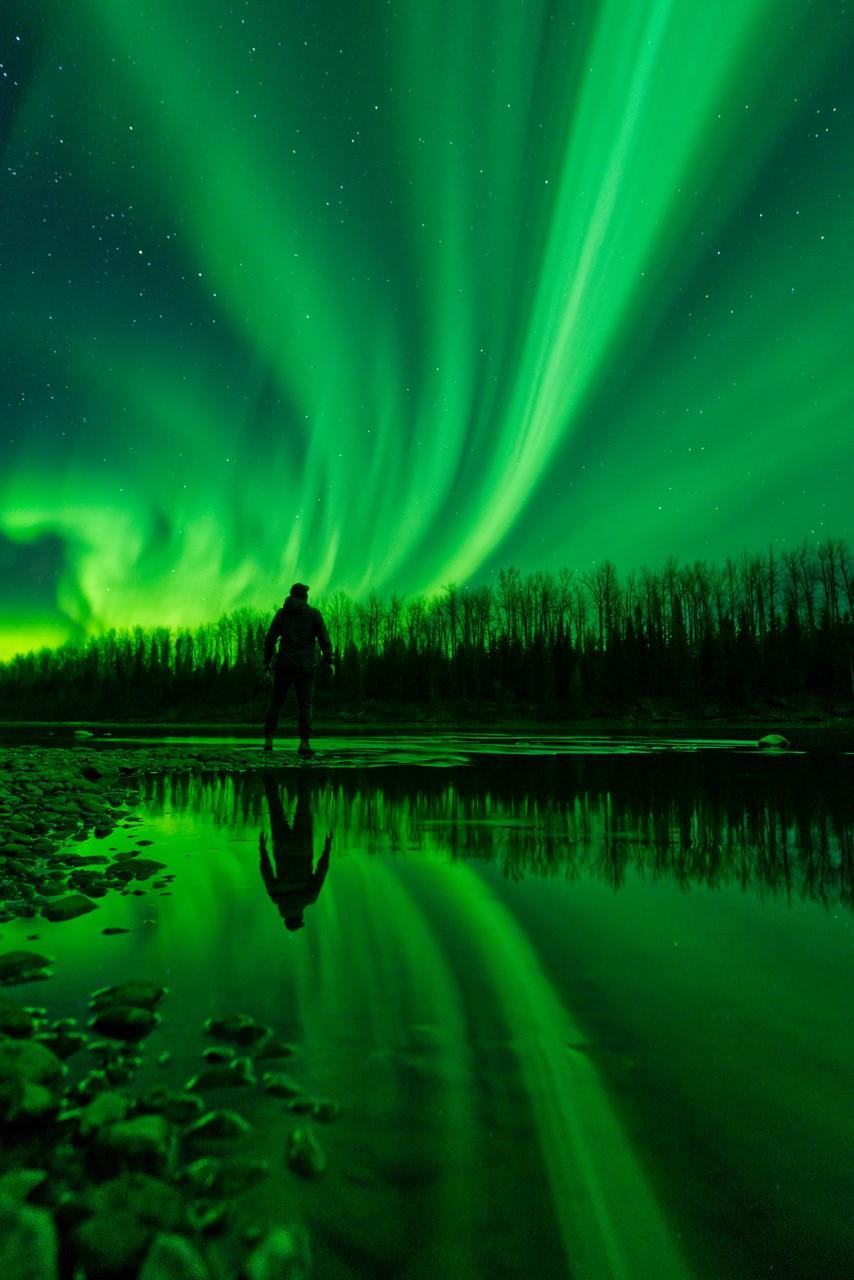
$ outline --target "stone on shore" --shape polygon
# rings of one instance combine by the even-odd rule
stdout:
[[[24,950],[16,950],[0,954],[0,982],[5,983],[10,981],[19,982],[30,980],[28,976],[45,969],[52,963],[52,959],[35,952]]]
[[[156,1007],[166,993],[166,989],[153,983],[134,980],[122,984],[100,989],[92,994],[89,1004],[92,1009],[97,1010],[117,1006],[130,1006],[151,1009]]]
[[[251,1127],[247,1121],[235,1111],[226,1109],[209,1112],[187,1130],[185,1135],[189,1138],[223,1140],[237,1138],[250,1131]]]
[[[151,1010],[130,1005],[117,1005],[102,1009],[90,1022],[90,1026],[102,1034],[118,1040],[137,1041],[148,1035],[160,1022],[160,1016]]]
[[[137,1280],[209,1280],[209,1271],[202,1257],[192,1242],[179,1235],[161,1232],[155,1238],[146,1256]]]
[[[275,1072],[265,1072],[262,1077],[262,1087],[265,1092],[277,1097],[287,1098],[296,1097],[303,1093],[302,1086],[287,1074]]]
[[[288,1140],[286,1156],[289,1166],[303,1177],[317,1177],[325,1171],[326,1163],[323,1151],[310,1129],[306,1128],[297,1128],[292,1131]]]
[[[226,1017],[208,1019],[205,1024],[206,1033],[217,1038],[245,1046],[251,1045],[267,1037],[271,1033],[269,1028],[257,1023],[250,1016],[243,1014],[237,1014]]]
[[[162,1085],[153,1088],[139,1100],[139,1106],[142,1111],[160,1114],[171,1123],[179,1125],[187,1124],[199,1118],[204,1113],[204,1103],[198,1095],[171,1089]]]
[[[242,1086],[255,1084],[256,1080],[251,1064],[246,1058],[236,1058],[229,1062],[212,1065],[192,1078],[185,1087],[189,1092],[201,1092],[207,1089]]]
[[[69,920],[95,910],[98,904],[82,893],[73,892],[48,902],[42,908],[42,915],[47,919],[53,922],[60,922]]]
[[[109,1124],[98,1130],[92,1151],[98,1168],[116,1173],[126,1170],[154,1174],[168,1173],[174,1163],[176,1147],[172,1126],[159,1114],[146,1114]]]
[[[279,1227],[269,1232],[253,1251],[247,1261],[245,1269],[247,1280],[307,1280],[310,1274],[311,1262],[309,1239],[306,1229],[297,1223],[286,1227]]]
[[[23,1280],[59,1280],[59,1246],[56,1228],[50,1213],[45,1209],[20,1203],[9,1195],[2,1195],[0,1199],[0,1276]]]

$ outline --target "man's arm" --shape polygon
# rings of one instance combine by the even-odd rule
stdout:
[[[278,610],[266,634],[264,642],[264,657],[263,662],[266,669],[272,661],[275,651],[277,642],[281,634],[282,610]]]
[[[316,623],[315,634],[320,646],[322,655],[325,662],[328,666],[332,666],[333,654],[330,637],[327,628],[319,611],[315,610],[315,615]]]

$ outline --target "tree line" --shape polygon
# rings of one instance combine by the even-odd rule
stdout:
[[[803,696],[832,701],[852,700],[854,683],[854,559],[843,539],[831,539],[790,550],[743,554],[720,565],[701,561],[682,565],[672,556],[659,569],[639,568],[621,576],[610,559],[582,572],[568,568],[522,574],[514,566],[500,571],[494,581],[480,586],[448,585],[434,597],[371,593],[359,601],[338,590],[316,601],[330,631],[337,671],[334,682],[318,679],[317,710],[350,714],[399,707],[426,716],[436,707],[450,703],[459,714],[508,716],[535,713],[546,719],[623,711],[648,700],[669,699],[691,709],[712,704],[731,710],[758,701]],[[258,720],[268,695],[262,671],[263,638],[273,614],[242,608],[199,627],[112,630],[81,643],[20,655],[0,666],[0,718],[52,720]]]

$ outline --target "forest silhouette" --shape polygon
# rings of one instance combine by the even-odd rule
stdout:
[[[331,635],[337,672],[334,683],[319,673],[316,707],[321,716],[355,720],[448,717],[496,721],[533,717],[546,722],[653,709],[660,702],[708,716],[799,697],[837,708],[851,705],[854,685],[854,558],[842,539],[829,539],[782,552],[747,553],[720,566],[702,561],[683,565],[671,556],[660,569],[639,568],[621,577],[612,561],[603,560],[589,570],[522,573],[512,567],[500,571],[494,583],[471,587],[449,584],[435,597],[370,594],[359,601],[338,590],[317,600]],[[0,718],[6,720],[207,723],[254,722],[261,717],[269,691],[262,672],[263,638],[277,603],[266,613],[244,607],[199,627],[114,630],[54,649],[19,655],[0,666]]]

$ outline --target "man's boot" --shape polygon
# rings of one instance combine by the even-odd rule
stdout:
[[[265,734],[264,743],[264,751],[273,751],[273,742],[272,735],[268,734]]]
[[[307,738],[301,738],[298,750],[298,756],[305,758],[311,758],[314,754],[314,753]]]

